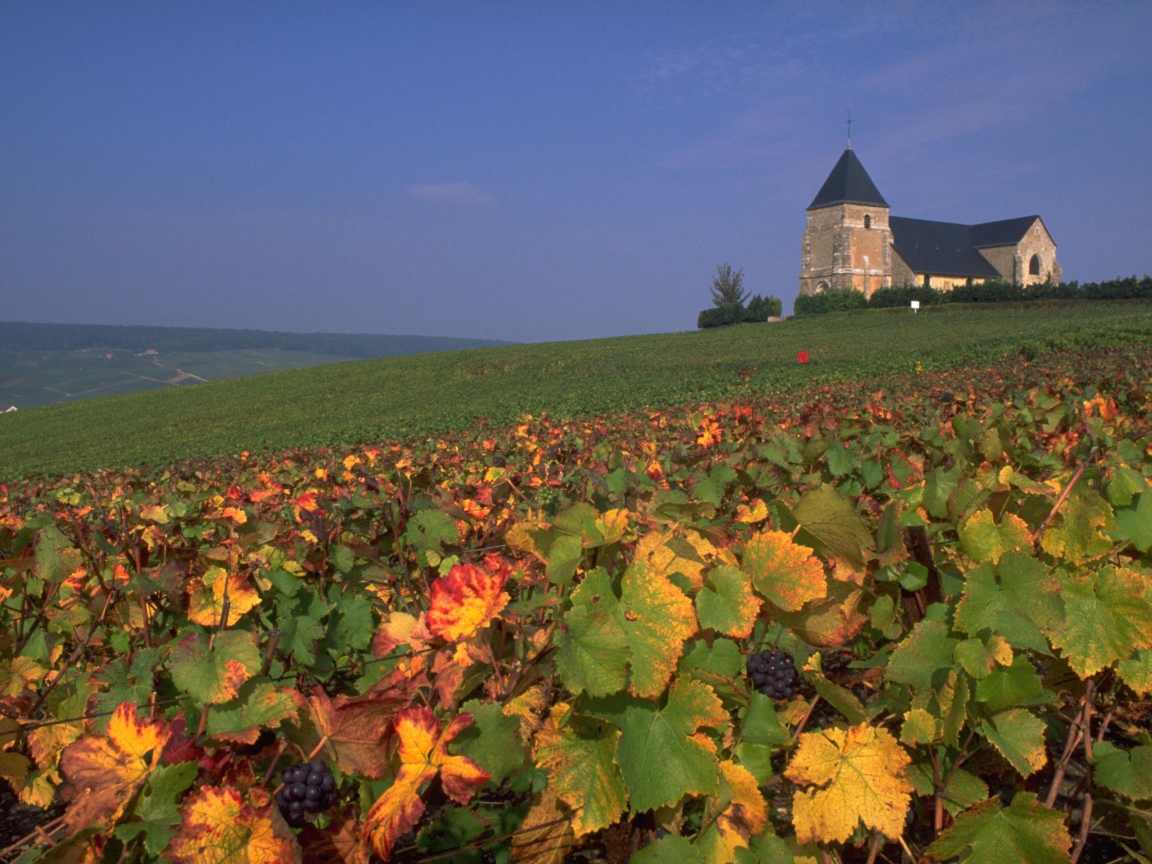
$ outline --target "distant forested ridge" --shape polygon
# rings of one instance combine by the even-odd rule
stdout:
[[[0,322],[0,351],[48,351],[98,349],[154,350],[164,352],[198,352],[264,349],[276,349],[355,358],[369,358],[513,344],[494,340],[424,336],[322,333],[295,333],[271,331],[126,325],[95,325]]]

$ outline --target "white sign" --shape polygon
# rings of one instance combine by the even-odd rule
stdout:
[[[910,305],[913,311],[917,311],[920,307],[920,302],[917,300],[910,301]]]

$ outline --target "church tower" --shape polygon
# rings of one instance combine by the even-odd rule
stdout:
[[[892,235],[889,225],[889,207],[850,146],[843,153],[807,210],[807,226],[803,239],[800,287],[800,294],[811,294],[830,289],[856,289],[869,296],[877,289],[891,286],[892,260]]]

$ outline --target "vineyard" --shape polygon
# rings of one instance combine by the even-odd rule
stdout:
[[[769,864],[1148,862],[1152,853],[1152,337],[1146,331],[1106,329],[1023,346],[873,367],[869,377],[816,376],[792,389],[569,417],[529,416],[392,442],[286,448],[19,480],[0,486],[0,772],[25,804],[45,808],[35,829],[6,841],[0,860],[32,862],[440,862]]]
[[[935,306],[912,316],[907,309],[883,309],[685,333],[499,347],[344,363],[86,401],[0,415],[0,483],[34,472],[61,473],[118,466],[161,465],[184,459],[275,449],[329,446],[465,432],[480,423],[506,427],[525,414],[570,418],[665,408],[708,401],[767,398],[777,401],[814,384],[849,382],[927,370],[965,370],[968,366],[1063,345],[1075,348],[1087,335],[1103,333],[1116,342],[1152,335],[1152,300],[1103,302],[1069,301]],[[801,367],[795,361],[799,351],[809,352],[810,363]]]

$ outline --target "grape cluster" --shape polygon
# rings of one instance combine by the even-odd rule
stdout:
[[[761,693],[774,699],[791,697],[795,691],[796,672],[792,657],[777,649],[770,649],[749,656],[747,663],[748,672],[754,687]]]
[[[281,774],[282,786],[276,797],[277,804],[286,821],[291,825],[298,826],[303,824],[306,814],[315,814],[330,807],[336,803],[337,795],[334,778],[323,761],[318,758],[309,763],[304,763],[284,769]]]

